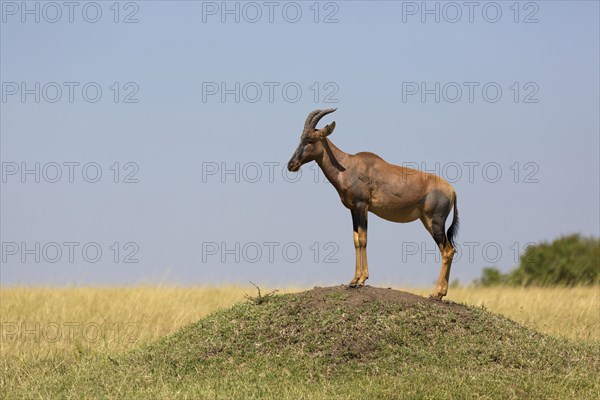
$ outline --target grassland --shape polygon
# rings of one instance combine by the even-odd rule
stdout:
[[[184,288],[180,287],[126,287],[118,288],[2,288],[0,292],[0,311],[2,327],[0,389],[8,398],[41,397],[111,397],[108,393],[119,393],[121,397],[134,394],[166,398],[204,395],[208,398],[270,397],[293,398],[330,398],[348,396],[363,398],[365,393],[373,394],[373,398],[418,397],[429,386],[429,397],[440,398],[450,394],[484,398],[488,389],[504,398],[522,398],[540,396],[547,398],[597,398],[598,390],[585,375],[600,372],[594,359],[600,342],[600,288],[452,288],[448,300],[475,306],[466,324],[474,318],[483,329],[455,349],[451,349],[452,335],[438,336],[438,325],[427,325],[427,321],[445,321],[447,315],[434,308],[410,310],[402,325],[410,326],[410,315],[419,315],[426,325],[416,325],[414,329],[433,330],[436,343],[445,343],[444,352],[456,356],[459,369],[449,373],[447,365],[435,365],[434,360],[423,346],[404,356],[414,360],[411,368],[393,355],[401,351],[370,350],[369,362],[363,362],[360,355],[335,360],[335,374],[331,364],[316,356],[298,358],[298,354],[282,352],[279,359],[259,353],[244,359],[236,349],[250,345],[241,339],[228,355],[194,367],[185,350],[195,347],[188,339],[219,335],[264,335],[264,340],[251,345],[268,346],[274,334],[264,332],[261,324],[274,312],[288,307],[290,298],[282,297],[262,308],[247,302],[229,310],[225,309],[244,300],[245,294],[256,294],[253,287]],[[485,364],[480,372],[467,354],[488,354],[486,348],[496,349],[494,357],[516,360],[514,365]],[[375,310],[380,320],[363,320],[356,314],[356,324],[385,324],[389,317],[400,310],[385,304],[377,304]],[[502,343],[504,350],[483,340],[495,329],[513,337],[517,342]],[[339,318],[334,309],[319,315],[307,329],[316,330],[318,321]],[[515,326],[484,311],[481,305],[487,310],[507,317],[527,327]],[[467,376],[479,378],[483,389],[473,391]],[[545,367],[538,371],[532,370],[522,353]],[[559,367],[550,367],[547,361],[558,354],[564,359]],[[148,376],[150,381],[139,380],[125,370]],[[242,321],[245,328],[225,323],[233,318]],[[191,379],[201,368],[206,380]],[[198,354],[212,354],[213,349],[197,348]],[[164,363],[181,366],[172,370],[164,369]],[[287,320],[281,316],[268,324],[283,323]],[[452,323],[453,334],[465,334]],[[197,324],[198,320],[218,310],[215,314]],[[73,384],[82,388],[82,392],[73,392]],[[527,328],[547,334],[536,336]],[[456,385],[448,385],[441,378],[452,380]],[[501,388],[516,387],[514,394]],[[288,368],[281,365],[300,365],[307,367]],[[386,367],[398,372],[393,375],[385,371]],[[411,290],[415,293],[426,294],[425,290]],[[176,340],[164,346],[165,340]],[[163,337],[177,331],[176,336]],[[398,381],[399,370],[404,378]],[[165,356],[173,348],[173,355]]]

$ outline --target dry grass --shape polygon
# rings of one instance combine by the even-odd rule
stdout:
[[[256,295],[254,287],[220,287],[207,288],[155,287],[91,288],[0,288],[0,312],[2,327],[0,361],[0,391],[3,399],[40,398],[275,398],[279,399],[390,398],[402,393],[407,398],[541,398],[545,399],[598,398],[599,385],[593,377],[598,375],[598,288],[550,289],[451,289],[450,300],[479,304],[549,333],[569,337],[578,341],[556,340],[536,334],[485,311],[460,307],[441,307],[426,300],[411,307],[385,300],[390,291],[370,288],[371,292],[383,292],[385,296],[334,288],[324,297],[278,296],[239,305],[201,320],[207,314],[243,300],[245,294]],[[176,334],[140,349],[145,344],[185,326]],[[378,338],[376,347],[371,345],[370,338]]]
[[[247,288],[222,286],[197,288],[173,287],[113,287],[102,288],[92,287],[70,288],[0,288],[0,311],[2,327],[2,347],[1,354],[6,356],[31,357],[42,359],[62,350],[71,351],[116,352],[153,341],[216,310],[230,306],[242,300],[245,293],[253,293]]]
[[[503,287],[479,288],[451,288],[446,299],[465,304],[485,307],[489,311],[503,315],[521,324],[541,332],[555,336],[579,340],[600,342],[600,286],[570,288],[564,287],[541,288]],[[429,292],[416,288],[415,292],[424,295]]]
[[[98,288],[0,288],[1,357],[33,362],[50,358],[92,353],[115,353],[153,341],[216,310],[228,307],[244,299],[245,294],[255,295],[254,287],[221,286],[217,287],[133,287]],[[582,287],[578,288],[451,288],[447,300],[474,305],[483,305],[486,309],[506,316],[520,323],[545,333],[577,340],[600,342],[600,287]],[[428,290],[408,289],[414,293],[427,294]]]

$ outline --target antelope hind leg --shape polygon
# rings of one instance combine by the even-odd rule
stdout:
[[[432,216],[424,215],[421,219],[426,229],[429,231],[439,248],[442,256],[442,260],[441,269],[434,292],[430,296],[430,298],[440,301],[447,294],[449,277],[451,265],[455,250],[449,242],[444,230],[447,213],[444,217],[438,214]]]
[[[447,295],[450,271],[453,257],[455,253],[455,249],[448,243],[446,243],[443,248],[440,249],[442,254],[442,264],[440,274],[434,292],[430,297],[436,300],[441,301],[443,297]]]

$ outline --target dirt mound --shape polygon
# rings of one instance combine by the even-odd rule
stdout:
[[[279,305],[263,324],[282,327],[278,332],[274,332],[267,338],[270,346],[268,351],[273,353],[293,349],[296,344],[302,343],[302,352],[314,356],[327,357],[333,365],[350,359],[363,360],[376,359],[381,356],[381,344],[390,340],[390,336],[407,335],[402,342],[418,341],[420,337],[433,337],[438,329],[447,325],[462,324],[461,330],[469,330],[473,320],[471,311],[466,306],[451,302],[444,302],[389,288],[380,288],[369,286],[351,288],[346,285],[330,287],[316,287],[310,290],[280,297],[272,300]],[[406,324],[406,318],[411,322]],[[381,324],[384,320],[387,326]]]
[[[244,360],[256,357],[278,357],[300,359],[305,361],[326,360],[328,367],[335,367],[350,361],[372,365],[384,359],[412,360],[424,364],[435,362],[443,365],[453,358],[462,358],[514,368],[521,368],[551,356],[551,352],[545,351],[540,354],[539,344],[552,339],[525,328],[512,321],[480,309],[449,302],[441,302],[397,290],[371,287],[352,288],[337,286],[314,289],[298,293],[258,297],[220,312],[189,326],[149,347],[146,352],[149,362],[165,357],[176,365],[194,369],[200,361],[230,359]]]
[[[313,289],[299,293],[258,297],[213,314],[154,343],[118,357],[89,363],[86,369],[74,368],[53,388],[44,388],[44,393],[64,397],[76,392],[79,398],[118,397],[123,398],[140,397],[189,398],[309,398],[332,399],[361,398],[591,398],[600,391],[600,384],[592,377],[600,374],[600,359],[597,347],[552,338],[527,329],[511,321],[478,308],[436,301],[396,290],[367,287],[355,289],[338,286]]]
[[[408,307],[418,304],[423,304],[432,306],[443,307],[449,311],[466,313],[468,311],[467,307],[453,302],[442,302],[410,293],[389,288],[378,288],[367,285],[362,287],[352,288],[346,285],[329,287],[316,287],[310,290],[298,293],[295,295],[300,298],[306,306],[308,311],[311,309],[325,309],[342,306],[349,307],[359,307],[369,303],[378,302],[384,302],[390,304],[395,304]]]

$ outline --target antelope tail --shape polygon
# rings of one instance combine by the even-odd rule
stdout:
[[[454,197],[453,206],[453,220],[447,232],[447,237],[450,244],[455,248],[455,243],[456,235],[458,234],[459,224],[459,216],[457,206],[457,197],[455,193]]]

